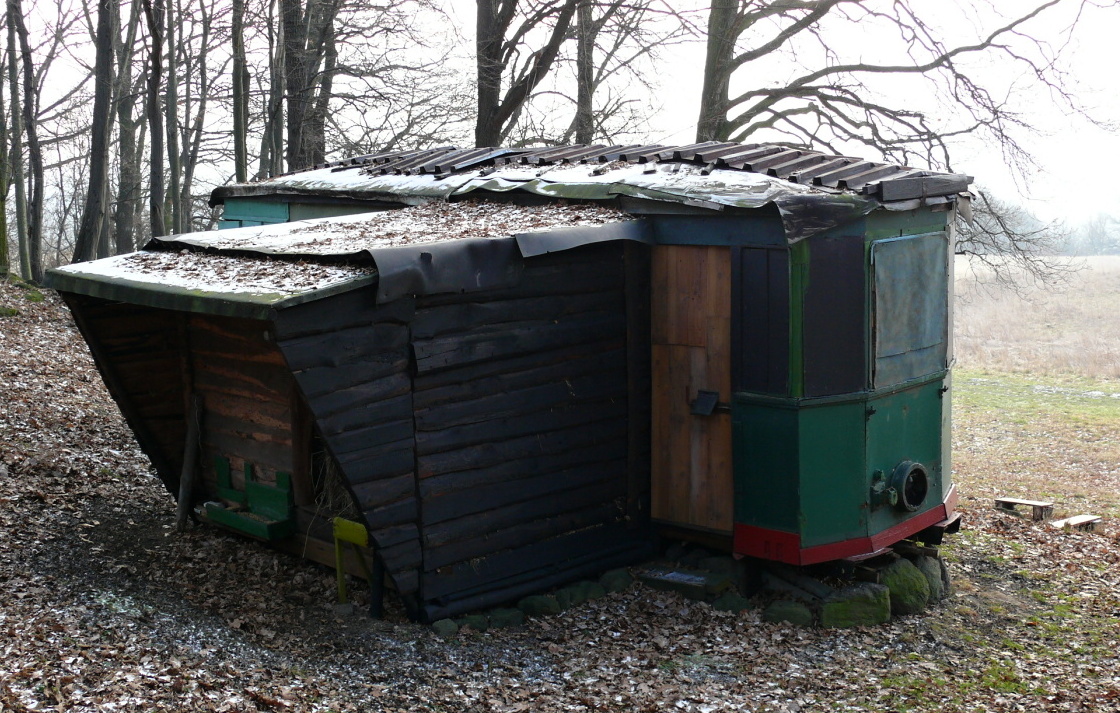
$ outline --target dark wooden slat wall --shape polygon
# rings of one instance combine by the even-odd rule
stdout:
[[[413,408],[411,391],[409,322],[413,315],[413,300],[405,299],[379,307],[372,298],[376,291],[370,288],[287,309],[276,316],[274,326],[277,342],[300,389],[320,435],[345,478],[356,503],[363,514],[386,570],[403,596],[416,595],[421,559],[415,479]]]
[[[182,321],[186,318],[180,313],[72,294],[64,293],[64,297],[92,353],[109,391],[120,408],[142,449],[152,461],[161,479],[173,494],[177,493],[185,435],[184,357]]]
[[[252,468],[253,476],[261,482],[275,483],[277,472],[291,473],[294,484],[309,478],[305,464],[295,462],[295,441],[305,435],[295,433],[293,407],[294,382],[283,356],[267,334],[269,323],[262,321],[191,313],[187,318],[186,342],[190,355],[190,372],[193,391],[203,402],[200,468],[203,483],[212,493],[217,485],[216,458],[229,459],[234,487],[242,490],[246,465]]]
[[[424,617],[433,618],[510,597],[534,577],[573,575],[582,567],[642,550],[645,540],[627,526],[629,435],[649,433],[645,424],[630,424],[631,377],[648,378],[648,370],[629,368],[635,353],[648,354],[648,347],[628,350],[628,304],[636,299],[626,291],[626,249],[620,244],[587,247],[527,260],[522,282],[513,288],[466,295],[419,298],[413,328],[415,426],[423,568],[421,579]],[[604,527],[623,534],[607,543]]]
[[[174,490],[181,458],[187,383],[204,398],[203,488],[215,486],[214,456],[229,457],[238,486],[245,461],[267,482],[281,469],[310,480],[306,462],[312,425],[339,467],[398,591],[419,605],[422,619],[494,604],[535,589],[639,558],[650,550],[643,500],[648,502],[649,281],[634,281],[648,259],[645,248],[615,243],[582,248],[527,260],[521,284],[488,292],[408,298],[377,306],[370,288],[282,310],[269,322],[163,311],[71,297],[82,306],[84,330],[102,353],[137,435],[143,433]]]

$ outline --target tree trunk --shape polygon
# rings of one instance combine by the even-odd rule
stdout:
[[[337,66],[337,54],[333,25],[326,28],[324,68],[321,77],[315,103],[306,123],[304,136],[311,165],[318,165],[326,162],[325,140],[326,120],[333,91],[333,79]]]
[[[731,131],[727,119],[729,105],[729,83],[737,33],[736,23],[738,6],[738,0],[712,0],[709,15],[706,57],[696,138],[698,142],[714,140],[725,140]]]
[[[529,59],[503,96],[501,89],[502,77],[508,66],[503,56],[515,54],[504,48],[517,5],[516,0],[476,0],[476,60],[478,105],[475,134],[477,147],[498,145],[531,96],[533,91],[550,71],[567,36],[579,0],[563,0],[562,4],[553,4],[551,11],[535,14],[530,27],[522,26],[515,35],[523,36],[521,30],[527,31],[542,24],[547,18],[554,17],[555,22],[545,43],[540,49],[532,52]]]
[[[276,12],[278,0],[270,0],[268,7],[269,12],[267,34],[269,45],[269,98],[261,144],[260,161],[257,178],[279,175],[284,172],[283,153],[284,124],[283,119],[283,101],[285,89],[284,42],[283,24],[276,21]]]
[[[163,125],[160,107],[160,93],[162,66],[164,9],[162,0],[143,0],[150,37],[149,70],[147,80],[146,107],[150,132],[149,218],[152,237],[158,237],[166,234],[164,215]]]
[[[306,150],[304,133],[311,106],[310,68],[308,64],[307,41],[311,10],[310,3],[315,0],[309,0],[309,6],[305,12],[300,0],[279,0],[281,13],[284,82],[286,98],[286,155],[288,171],[294,171],[309,167],[312,161]]]
[[[330,95],[323,96],[320,92],[331,91],[334,67],[321,67],[333,41],[335,17],[340,0],[307,0],[307,6],[302,8],[300,0],[280,0],[283,37],[284,84],[287,100],[286,124],[287,130],[287,170],[294,171],[310,167],[321,161],[325,152],[324,139],[321,131],[316,132],[315,113],[317,105],[329,103]]]
[[[14,27],[20,47],[23,79],[23,102],[22,109],[23,125],[27,140],[30,185],[27,195],[27,234],[29,279],[37,283],[42,282],[42,226],[44,183],[44,165],[37,130],[37,109],[36,105],[37,89],[34,76],[34,67],[29,35],[23,19],[21,0],[8,0],[9,21]]]
[[[7,201],[10,191],[10,185],[11,173],[9,161],[8,139],[9,133],[2,81],[0,81],[0,280],[6,279],[11,271],[9,252],[10,246],[8,236],[7,207]]]
[[[115,0],[99,0],[97,25],[94,75],[95,91],[91,131],[91,144],[87,193],[71,262],[83,262],[93,259],[99,250],[108,251],[101,248],[105,224],[110,140],[112,131],[113,53],[112,13],[114,13]]]
[[[207,10],[204,3],[200,3],[201,40],[197,68],[199,87],[198,105],[190,131],[184,135],[184,144],[180,164],[184,173],[179,196],[180,210],[183,222],[180,232],[191,232],[193,229],[191,217],[191,192],[193,185],[193,178],[198,161],[203,137],[203,129],[208,103],[211,81],[208,75],[208,53],[212,32],[212,12]]]
[[[591,0],[581,0],[577,10],[577,53],[576,58],[577,94],[575,142],[579,144],[589,144],[593,141],[594,129],[593,99],[595,28],[593,21]]]
[[[11,179],[15,185],[17,236],[21,276],[25,279],[31,279],[30,247],[28,237],[28,226],[26,188],[23,166],[22,115],[18,77],[19,73],[15,26],[13,22],[9,22],[7,35],[9,60],[7,69],[11,101],[11,142],[10,153]]]
[[[235,167],[235,179],[239,184],[248,181],[248,155],[247,151],[248,129],[248,104],[249,74],[247,69],[244,42],[244,11],[245,0],[232,0],[232,39],[233,59],[232,82],[233,120]]]
[[[133,52],[139,23],[139,3],[132,3],[125,40],[121,42],[117,32],[117,83],[118,163],[118,183],[115,212],[113,250],[116,255],[133,251],[135,247],[135,218],[141,191],[140,158],[137,139],[137,130],[141,120],[133,117],[136,101],[132,73]]]
[[[501,80],[504,67],[501,57],[502,41],[507,26],[501,24],[498,15],[501,0],[477,0],[476,33],[477,107],[475,145],[480,147],[495,146],[499,143],[501,125],[496,119],[501,95]]]
[[[169,178],[167,196],[170,215],[170,222],[166,232],[177,234],[184,232],[182,211],[179,201],[181,182],[181,171],[179,145],[178,90],[178,66],[183,54],[181,50],[181,39],[177,40],[177,22],[182,13],[177,11],[177,2],[171,2],[165,8],[165,42],[167,49],[167,79],[165,92],[166,132],[166,149]]]

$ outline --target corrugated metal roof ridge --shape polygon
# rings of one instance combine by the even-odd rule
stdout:
[[[318,166],[335,170],[358,168],[366,175],[410,175],[429,174],[441,179],[455,172],[487,167],[492,170],[504,165],[606,164],[621,160],[636,163],[682,162],[703,165],[703,176],[718,168],[759,173],[797,184],[858,192],[869,195],[883,195],[882,184],[898,179],[932,179],[900,191],[913,197],[929,195],[947,195],[967,189],[969,177],[921,169],[777,144],[748,144],[709,141],[680,146],[656,144],[586,145],[581,144],[516,148],[489,147],[469,148],[446,146],[415,150],[400,150],[368,154]]]

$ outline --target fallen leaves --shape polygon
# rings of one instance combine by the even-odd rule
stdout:
[[[208,528],[173,535],[173,499],[148,468],[101,381],[63,306],[53,297],[32,307],[8,286],[0,284],[0,306],[19,306],[20,314],[0,321],[0,711],[401,711],[428,710],[513,711],[929,711],[1120,710],[1120,540],[1111,524],[1098,533],[1063,532],[992,510],[984,494],[1004,475],[1001,460],[983,457],[1006,445],[1005,424],[961,415],[963,444],[974,451],[960,477],[967,528],[944,548],[958,585],[951,599],[922,616],[902,618],[876,630],[802,630],[763,623],[755,611],[734,615],[636,586],[516,631],[467,632],[445,642],[407,619],[393,600],[386,621],[333,614],[333,572]],[[1072,452],[1077,440],[1054,431]]]

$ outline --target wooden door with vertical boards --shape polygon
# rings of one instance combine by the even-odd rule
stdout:
[[[729,403],[731,395],[731,275],[730,248],[710,246],[656,246],[652,256],[652,517],[661,522],[711,531],[731,532],[733,524],[733,493],[731,413],[721,409],[708,416],[692,415],[691,405],[700,390],[718,392],[720,403]]]

